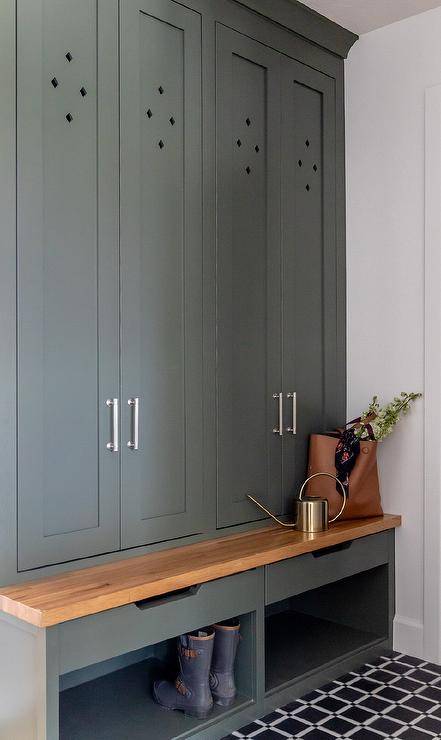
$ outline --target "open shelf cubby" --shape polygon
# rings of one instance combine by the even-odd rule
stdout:
[[[253,654],[254,613],[240,616],[242,637],[237,654],[235,672],[238,691],[235,703],[226,709],[215,705],[208,718],[201,720],[186,716],[183,712],[164,710],[155,703],[152,694],[153,682],[157,679],[165,678],[173,681],[177,673],[176,638],[145,648],[146,658],[77,685],[60,691],[60,740],[91,740],[93,727],[93,740],[145,740],[148,736],[160,740],[169,740],[173,738],[189,738],[205,728],[219,721],[221,717],[233,714],[253,703],[255,699]]]
[[[388,633],[387,566],[381,566],[334,583],[317,588],[266,607],[265,622],[265,685],[267,694],[280,689],[372,645],[386,638]]]

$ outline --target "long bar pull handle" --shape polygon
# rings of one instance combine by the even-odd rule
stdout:
[[[117,398],[106,399],[106,404],[111,411],[111,439],[106,446],[109,451],[114,452],[119,452],[119,399]]]
[[[131,409],[131,428],[130,439],[127,443],[127,447],[132,450],[139,450],[139,400],[138,396],[133,398],[128,399],[128,404]]]
[[[278,426],[273,427],[273,433],[282,436],[283,434],[283,393],[282,392],[278,393],[273,393],[273,398],[278,400],[278,413],[279,419]]]
[[[292,399],[292,426],[287,427],[287,431],[296,436],[297,420],[297,401],[296,392],[288,392],[286,397]]]

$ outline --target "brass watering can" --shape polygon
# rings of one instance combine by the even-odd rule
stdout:
[[[334,522],[340,517],[344,510],[347,502],[347,495],[345,487],[337,477],[329,473],[321,472],[312,475],[305,480],[300,490],[298,499],[295,502],[295,523],[286,523],[281,520],[250,494],[246,496],[250,500],[282,527],[289,528],[304,532],[311,533],[319,532],[327,530],[330,523]],[[327,499],[316,496],[303,496],[304,489],[309,482],[319,476],[326,476],[336,480],[340,486],[343,496],[343,501],[339,512],[331,519],[329,519],[329,505]]]

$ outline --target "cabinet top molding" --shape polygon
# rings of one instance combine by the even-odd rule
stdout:
[[[241,4],[268,18],[291,31],[343,58],[347,57],[352,46],[359,39],[358,35],[323,16],[297,0],[236,0]]]
[[[86,568],[39,580],[5,587],[0,592],[0,610],[37,627],[48,627],[148,598],[241,572],[400,526],[402,517],[388,514],[381,517],[339,522],[326,531],[312,535],[296,531],[277,529],[272,526],[243,534],[237,534],[118,561],[112,563]]]

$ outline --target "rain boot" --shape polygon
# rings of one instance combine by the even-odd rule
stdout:
[[[236,689],[234,675],[234,666],[237,649],[240,638],[239,632],[240,626],[238,619],[231,619],[214,625],[215,634],[213,655],[210,673],[210,687],[215,703],[225,707],[231,705],[234,701],[236,694]]]
[[[208,716],[213,706],[213,699],[210,691],[209,674],[213,651],[214,639],[214,630],[211,626],[185,635],[181,635],[178,639],[178,654],[180,670],[174,683],[164,680],[154,682],[153,691],[154,700],[165,709],[183,711],[187,715],[202,719]]]

